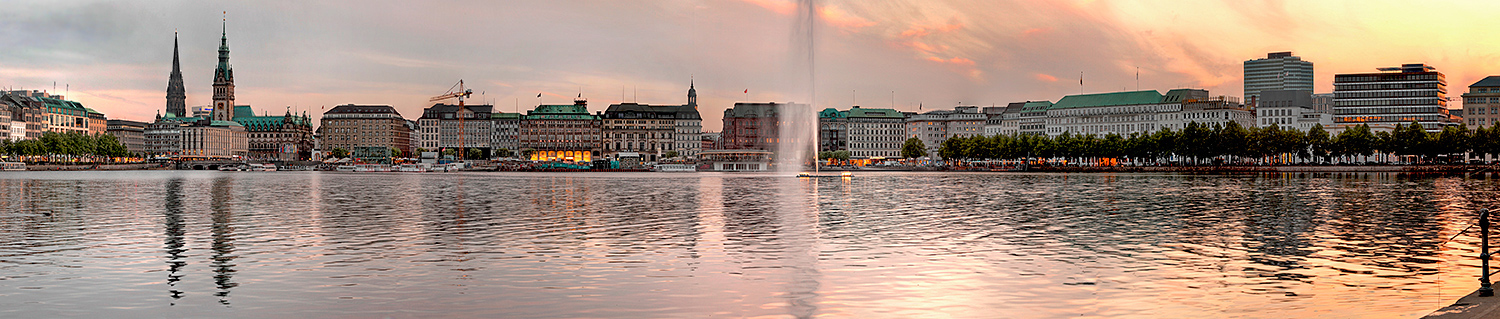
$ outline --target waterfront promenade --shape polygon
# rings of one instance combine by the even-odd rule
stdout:
[[[1478,290],[1460,299],[1452,305],[1439,309],[1428,315],[1423,317],[1425,319],[1477,319],[1500,318],[1500,297],[1495,296],[1485,297],[1478,297]]]

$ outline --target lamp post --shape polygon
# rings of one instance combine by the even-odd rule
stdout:
[[[1489,232],[1489,222],[1488,218],[1489,214],[1488,209],[1480,209],[1480,221],[1479,219],[1481,242],[1481,252],[1480,256],[1482,273],[1480,279],[1481,286],[1478,290],[1479,297],[1487,297],[1494,296],[1494,292],[1490,278],[1489,263],[1490,259]]]

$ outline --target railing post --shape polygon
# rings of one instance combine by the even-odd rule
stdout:
[[[1478,296],[1483,297],[1489,297],[1494,295],[1492,284],[1490,278],[1489,263],[1490,257],[1489,232],[1489,213],[1487,209],[1481,208],[1479,220],[1481,243],[1481,252],[1480,256],[1481,262],[1481,272],[1480,282],[1481,286],[1478,290]]]

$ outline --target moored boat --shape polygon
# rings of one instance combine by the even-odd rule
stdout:
[[[27,170],[26,164],[21,162],[0,162],[0,170],[7,171],[23,171]]]

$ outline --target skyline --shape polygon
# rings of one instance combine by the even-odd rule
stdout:
[[[507,112],[531,110],[542,91],[542,104],[566,104],[581,91],[596,111],[611,103],[684,104],[689,79],[696,81],[705,130],[720,131],[722,111],[736,101],[807,102],[796,93],[791,39],[796,3],[777,0],[681,1],[624,4],[579,2],[436,4],[377,3],[352,7],[339,3],[157,3],[39,2],[0,14],[8,50],[0,53],[0,84],[9,88],[49,90],[118,119],[148,120],[164,109],[174,29],[179,31],[188,106],[209,105],[221,11],[227,11],[228,36],[237,73],[237,103],[253,105],[258,111],[277,113],[287,106],[317,114],[339,104],[390,104],[410,119],[460,78],[475,90],[474,100]],[[1404,63],[1425,63],[1448,75],[1451,97],[1466,91],[1464,87],[1500,69],[1500,45],[1461,32],[1500,25],[1480,14],[1500,5],[1480,2],[1423,3],[1421,8],[1444,18],[1410,17],[1411,4],[1397,2],[1253,2],[1089,1],[986,3],[970,1],[868,3],[829,1],[820,3],[817,40],[817,109],[857,104],[867,107],[892,107],[904,111],[947,109],[960,103],[987,106],[1027,100],[1056,100],[1065,95],[1136,90],[1135,67],[1141,68],[1139,89],[1204,88],[1214,95],[1242,96],[1241,62],[1288,50],[1316,65],[1315,92],[1330,93],[1334,73],[1365,73]],[[453,18],[494,23],[452,24]]]

